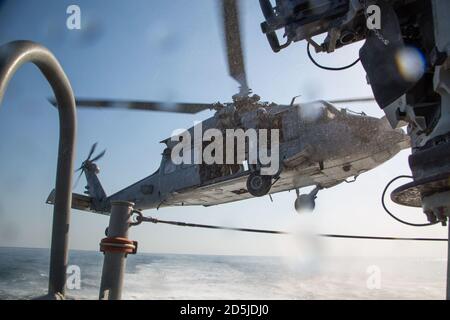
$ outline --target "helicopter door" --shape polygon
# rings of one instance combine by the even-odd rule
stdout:
[[[299,125],[298,112],[296,108],[291,108],[276,115],[277,121],[274,126],[280,129],[280,143],[287,141],[293,140],[298,138],[299,134],[298,129]]]
[[[243,164],[225,164],[226,154],[227,149],[224,141],[223,151],[224,149],[224,156],[222,164],[207,164],[203,163],[199,165],[199,172],[201,184],[207,184],[219,180],[223,179],[241,172],[244,170]],[[203,144],[203,151],[207,147],[210,142],[204,141]],[[237,153],[237,146],[235,145],[234,155],[238,154]],[[236,163],[236,157],[235,160]]]

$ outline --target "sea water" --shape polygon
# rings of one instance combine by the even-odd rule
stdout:
[[[214,256],[200,255],[156,254],[140,253],[128,257],[123,291],[124,299],[441,299],[445,298],[446,261],[441,259],[421,258],[358,258],[352,257],[326,258],[307,264],[296,264],[283,257]],[[0,248],[0,299],[28,299],[44,295],[48,286],[49,249]],[[69,274],[71,289],[67,290],[67,296],[77,299],[97,299],[99,290],[103,257],[102,253],[87,251],[70,251],[69,265],[79,272]],[[73,282],[74,276],[79,277],[79,282]]]

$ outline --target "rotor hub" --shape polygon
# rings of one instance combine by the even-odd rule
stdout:
[[[95,163],[91,161],[87,160],[83,162],[82,167],[83,169],[88,171],[91,172],[95,172],[93,173],[98,174],[100,171],[99,166]]]

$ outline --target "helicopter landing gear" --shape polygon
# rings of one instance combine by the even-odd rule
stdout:
[[[270,190],[272,183],[272,177],[267,175],[262,175],[258,172],[252,172],[249,176],[247,180],[247,189],[249,193],[253,196],[257,197],[261,197],[267,194]]]
[[[296,189],[297,198],[295,201],[294,206],[295,204],[295,209],[299,214],[305,212],[310,212],[314,210],[315,206],[315,199],[317,198],[317,194],[322,188],[318,186],[317,186],[308,194],[304,194],[300,195],[299,190],[300,189]]]

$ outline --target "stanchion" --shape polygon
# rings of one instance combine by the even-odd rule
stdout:
[[[137,247],[137,242],[128,240],[128,232],[130,225],[130,218],[133,211],[134,203],[123,201],[116,201],[111,203],[112,207],[109,225],[107,233],[107,237],[102,240],[100,244],[100,251],[104,252],[104,261],[99,296],[100,300],[120,300],[122,295],[122,289],[127,255],[136,253]]]

